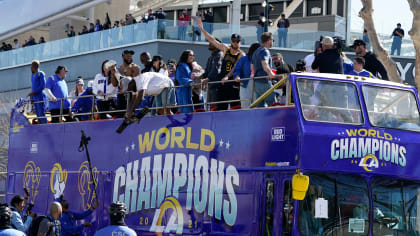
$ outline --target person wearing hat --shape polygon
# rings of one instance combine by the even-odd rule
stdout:
[[[60,119],[59,115],[61,115],[65,118],[66,122],[73,121],[71,112],[70,111],[70,106],[71,104],[68,98],[68,89],[67,84],[65,80],[66,75],[68,71],[65,66],[58,66],[56,70],[54,75],[49,77],[46,83],[45,91],[47,96],[50,100],[49,105],[49,109],[51,113],[51,116],[57,116],[51,118],[51,123],[59,123]],[[62,114],[61,113],[62,108]]]
[[[93,84],[93,80],[92,80],[88,82],[88,85],[86,89],[83,93],[78,96],[80,96],[77,100],[72,107],[71,111],[74,113],[88,113],[92,111],[92,107],[93,108],[95,112],[97,106],[94,106],[93,101],[93,90],[92,88]],[[90,115],[80,115],[76,116],[79,120],[83,121],[91,119]]]
[[[322,45],[322,53],[318,54],[315,58],[314,62],[312,64],[312,69],[314,70],[319,69],[317,70],[321,73],[328,73],[343,74],[343,60],[341,56],[338,51],[334,48],[334,40],[333,38],[329,36],[324,36],[321,43]]]
[[[95,236],[107,236],[118,235],[131,236],[135,236],[137,235],[135,231],[131,229],[125,224],[124,220],[126,216],[127,213],[125,204],[122,202],[117,201],[117,202],[111,204],[109,208],[110,220],[110,225],[104,228],[103,228],[95,233]]]
[[[118,71],[121,75],[133,77],[137,76],[140,72],[140,67],[137,65],[133,63],[133,61],[132,56],[136,53],[132,50],[124,50],[122,54],[122,56],[123,64],[118,67]]]
[[[401,27],[401,25],[399,22],[397,25],[397,28],[394,29],[391,35],[391,39],[393,36],[393,40],[391,48],[391,55],[394,55],[395,50],[397,51],[397,55],[400,56],[401,49],[402,39],[404,36],[404,31]]]
[[[364,69],[372,73],[374,77],[380,78],[384,80],[389,80],[387,72],[385,68],[382,63],[378,60],[375,54],[371,52],[366,49],[366,43],[362,40],[358,39],[354,41],[352,46],[349,47],[353,48],[357,56],[362,56],[365,60]]]
[[[34,105],[36,114],[40,123],[43,124],[47,123],[47,119],[45,118],[38,118],[41,117],[45,117],[45,113],[47,107],[45,102],[47,99],[46,95],[44,91],[46,82],[45,78],[45,74],[44,72],[39,70],[40,62],[36,60],[34,60],[31,65],[31,70],[32,74],[31,78],[32,90],[28,95],[30,98],[32,102],[36,102]]]
[[[76,82],[75,88],[69,93],[69,97],[71,100],[71,106],[72,108],[74,104],[77,100],[79,95],[83,93],[84,91],[84,82],[82,77],[80,76],[79,76]]]
[[[238,100],[240,99],[239,92],[240,83],[236,82],[232,83],[223,83],[229,80],[233,80],[233,70],[237,62],[245,53],[240,49],[241,43],[241,36],[236,33],[232,34],[231,37],[230,46],[227,46],[226,44],[219,42],[203,28],[203,24],[201,19],[197,18],[196,20],[199,28],[209,43],[213,45],[218,49],[224,53],[219,78],[222,83],[218,90],[217,101]],[[231,108],[240,105],[239,101],[235,102],[221,103],[217,106],[218,110],[224,110],[228,109],[229,104]]]

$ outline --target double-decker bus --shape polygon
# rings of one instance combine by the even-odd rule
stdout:
[[[84,234],[89,235],[109,224],[108,206],[114,201],[125,202],[127,209],[126,224],[140,235],[303,235],[420,235],[420,222],[417,218],[420,193],[420,166],[417,162],[416,153],[420,153],[420,122],[417,90],[411,86],[361,77],[327,74],[293,73],[288,76],[286,104],[263,108],[146,117],[138,124],[131,124],[121,135],[115,132],[122,119],[39,125],[30,125],[25,116],[16,111],[12,111],[6,197],[9,201],[16,194],[23,194],[23,188],[28,188],[35,212],[46,214],[49,203],[63,194],[70,203],[70,211],[88,210],[97,198],[101,206],[86,220],[94,222],[93,227],[85,229]],[[91,138],[88,144],[92,169],[91,173],[85,151],[80,150],[81,130]],[[310,178],[307,189],[294,181],[293,177],[297,172]]]

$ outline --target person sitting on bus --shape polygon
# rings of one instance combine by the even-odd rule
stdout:
[[[96,106],[92,107],[93,103],[93,96],[92,98],[93,92],[92,88],[93,82],[94,81],[90,81],[89,80],[87,89],[81,94],[73,106],[71,111],[76,114],[79,113],[88,113],[96,110]],[[80,115],[74,117],[77,118],[81,120],[82,121],[89,120],[89,115]]]
[[[107,236],[118,235],[131,236],[135,236],[137,235],[135,231],[126,226],[124,220],[126,216],[126,208],[124,203],[118,201],[116,202],[111,204],[109,208],[110,220],[110,225],[100,230],[95,233],[95,236]]]
[[[350,75],[360,76],[365,77],[372,78],[376,78],[372,73],[364,69],[363,69],[365,65],[365,59],[362,57],[356,57],[355,59],[354,57],[353,70],[348,73]]]

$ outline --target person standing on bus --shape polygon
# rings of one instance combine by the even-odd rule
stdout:
[[[255,86],[254,90],[255,98],[258,98],[273,86],[271,80],[275,77],[271,67],[272,63],[272,58],[270,54],[269,48],[273,47],[273,38],[271,32],[264,32],[261,36],[262,46],[255,51],[252,57],[252,61],[251,68],[254,73],[254,77],[269,77],[267,78],[259,79],[255,80]],[[264,104],[270,105],[276,102],[275,94],[272,93],[266,97],[263,101],[258,104],[258,107],[264,107]]]
[[[32,87],[32,91],[28,95],[31,99],[32,102],[38,102],[34,104],[36,114],[40,123],[43,124],[47,123],[47,119],[45,118],[46,106],[47,108],[45,101],[47,100],[46,95],[44,91],[46,82],[45,79],[45,73],[39,70],[40,62],[36,60],[33,60],[31,66],[31,70],[32,74],[31,79]],[[40,117],[45,117],[43,118],[38,118]]]
[[[220,80],[222,83],[219,89],[218,96],[218,101],[224,101],[239,100],[239,88],[240,86],[238,82],[224,83],[229,80],[233,80],[233,70],[237,62],[241,57],[245,55],[240,49],[241,43],[241,36],[235,33],[231,35],[230,47],[224,44],[217,41],[214,37],[204,30],[202,20],[198,18],[196,20],[199,28],[209,43],[213,44],[215,47],[224,52],[224,56],[222,62],[221,71],[219,75]],[[218,110],[227,110],[229,103],[231,108],[240,105],[240,102],[235,101],[237,102],[233,102],[218,104]]]
[[[103,228],[95,233],[95,236],[109,236],[118,235],[131,236],[135,236],[137,235],[135,231],[131,229],[125,224],[124,220],[126,216],[126,208],[124,203],[118,201],[116,202],[111,204],[109,208],[110,220],[110,225],[104,228]]]

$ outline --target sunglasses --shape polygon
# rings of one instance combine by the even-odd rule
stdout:
[[[237,39],[233,39],[232,42],[237,43],[241,42],[241,40]]]

